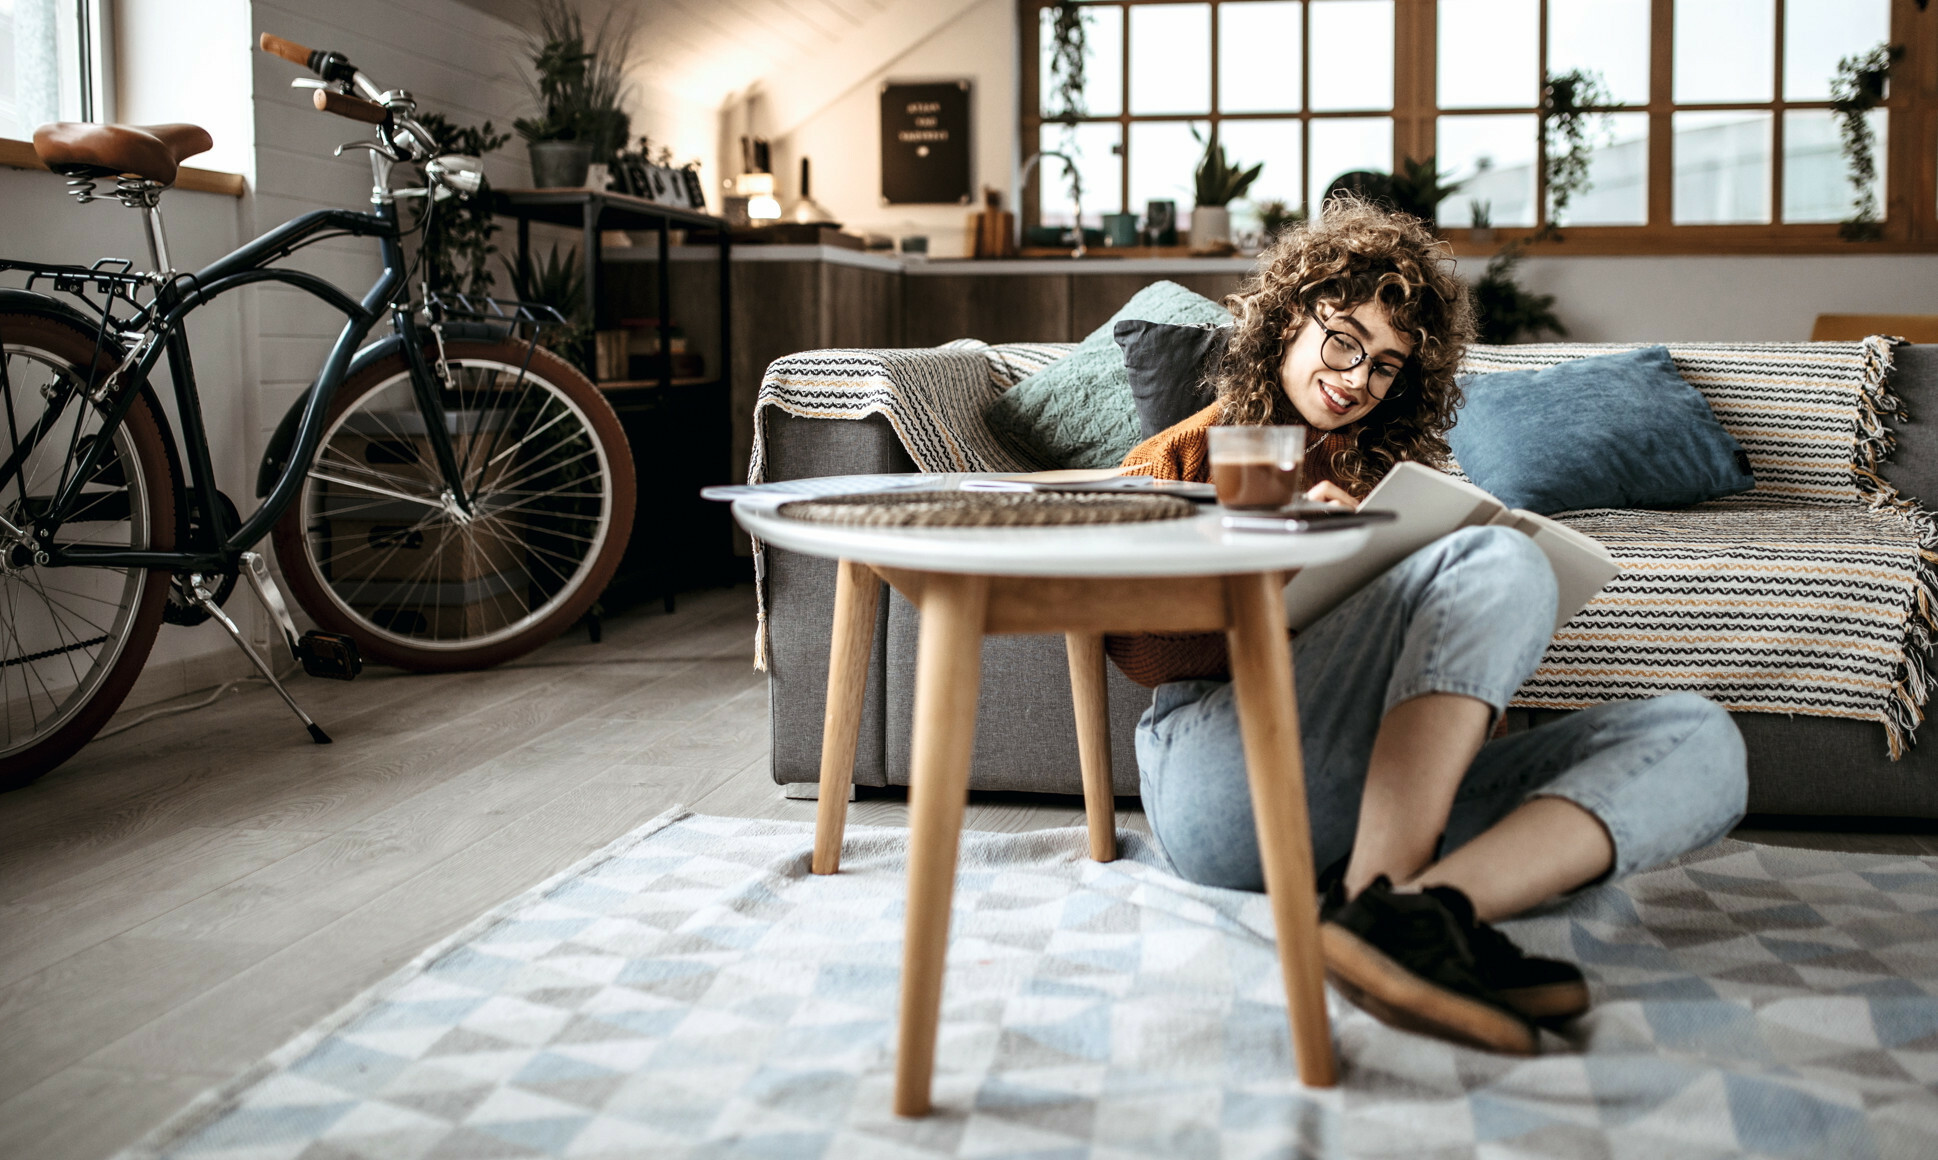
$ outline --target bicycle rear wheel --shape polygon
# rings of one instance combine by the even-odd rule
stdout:
[[[470,669],[496,664],[527,652],[569,627],[592,605],[618,566],[634,517],[634,480],[630,451],[615,414],[591,382],[553,355],[512,342],[447,341],[440,392],[470,511],[456,503],[431,450],[403,354],[380,360],[345,381],[327,416],[323,437],[297,500],[277,523],[273,542],[292,592],[321,627],[352,636],[370,659],[419,670]]]
[[[24,540],[0,535],[0,745],[0,790],[23,786],[68,758],[97,732],[123,700],[139,675],[161,626],[171,573],[163,570],[44,566]],[[83,449],[105,437],[112,446],[83,487],[79,507],[56,535],[56,543],[173,550],[176,536],[176,475],[171,444],[150,391],[144,386],[123,420],[109,433],[98,407],[78,396],[34,439],[52,394],[104,378],[116,364],[107,354],[97,360],[94,337],[52,317],[27,313],[0,313],[0,440],[16,455],[23,437],[32,442],[18,475],[0,484],[0,515],[29,531],[76,469]]]

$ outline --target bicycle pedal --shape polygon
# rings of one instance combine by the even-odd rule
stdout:
[[[348,681],[360,674],[362,663],[359,651],[353,639],[346,635],[312,630],[302,634],[299,654],[304,670],[308,675],[321,678]]]

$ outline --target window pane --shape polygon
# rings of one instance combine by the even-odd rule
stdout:
[[[1210,109],[1210,9],[1208,4],[1137,5],[1130,9],[1131,114],[1208,113]]]
[[[1083,94],[1085,111],[1090,116],[1114,116],[1120,114],[1122,98],[1122,58],[1123,9],[1116,7],[1086,6],[1081,9],[1085,25],[1085,82]],[[1055,83],[1051,72],[1054,38],[1054,9],[1044,9],[1041,14],[1039,91],[1043,115],[1054,116],[1063,112],[1055,95]]]
[[[1681,112],[1673,114],[1673,217],[1675,224],[1766,223],[1770,221],[1771,153],[1772,115],[1767,112]]]
[[[37,126],[52,121],[81,119],[80,88],[81,74],[76,5],[49,0],[0,0],[0,136],[27,141]]]
[[[1393,163],[1393,121],[1383,117],[1314,119],[1310,124],[1310,170],[1308,176],[1308,207],[1315,212],[1321,206],[1323,195],[1337,177],[1349,171],[1364,170],[1389,173]]]
[[[1311,109],[1321,111],[1390,109],[1393,102],[1394,14],[1392,0],[1313,0],[1310,16],[1310,87]]]
[[[1841,58],[1861,54],[1890,39],[1890,0],[1787,0],[1785,7],[1784,90],[1787,100],[1830,100],[1831,79]]]
[[[1774,0],[1676,0],[1673,45],[1673,100],[1680,103],[1746,101],[1767,101],[1773,98]]]
[[[1597,144],[1589,159],[1588,188],[1575,194],[1557,225],[1642,225],[1647,223],[1648,115],[1644,113],[1611,114],[1612,140]]]
[[[1261,2],[1221,4],[1219,11],[1219,107],[1221,112],[1256,112],[1295,111],[1301,108],[1301,17],[1299,0],[1265,0]]]
[[[1549,0],[1548,70],[1552,76],[1579,69],[1600,73],[1613,101],[1628,104],[1646,104],[1649,98],[1650,24],[1650,0]]]
[[[1194,174],[1204,148],[1191,135],[1192,124],[1187,122],[1133,122],[1130,127],[1130,194],[1126,209],[1141,214],[1149,200],[1169,200],[1177,204],[1180,229],[1185,225],[1184,215],[1194,204]],[[1207,125],[1198,124],[1199,133],[1206,133]]]
[[[1229,161],[1244,168],[1262,162],[1263,168],[1244,199],[1253,204],[1278,199],[1295,209],[1301,205],[1300,154],[1301,123],[1297,119],[1222,121],[1218,133]]]
[[[1438,40],[1437,71],[1438,105],[1442,108],[1532,107],[1539,105],[1539,0],[1440,0],[1438,7]]]
[[[1041,126],[1039,148],[1046,151],[1073,152],[1082,185],[1083,218],[1086,225],[1101,225],[1100,214],[1119,211],[1122,206],[1122,162],[1116,148],[1120,140],[1119,124],[1090,122],[1071,126],[1048,124]],[[1043,225],[1067,226],[1072,223],[1073,209],[1062,161],[1046,156],[1038,165],[1040,220]]]
[[[1436,164],[1448,182],[1459,181],[1462,187],[1441,206],[1440,220],[1447,225],[1465,224],[1470,218],[1470,202],[1488,202],[1493,226],[1534,226],[1537,119],[1533,114],[1506,115],[1448,116],[1438,119]]]
[[[1791,110],[1785,112],[1783,221],[1788,222],[1829,222],[1845,220],[1853,214],[1856,191],[1850,180],[1834,115],[1829,110]],[[1876,179],[1871,187],[1879,220],[1884,217],[1887,146],[1885,109],[1873,109],[1866,115],[1875,139]]]

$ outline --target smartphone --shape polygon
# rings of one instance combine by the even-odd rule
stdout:
[[[1298,512],[1294,515],[1227,515],[1222,518],[1222,525],[1226,530],[1288,534],[1339,530],[1393,521],[1398,515],[1390,511],[1353,511],[1342,509],[1315,509]]]

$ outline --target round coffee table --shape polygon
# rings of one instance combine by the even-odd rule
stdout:
[[[1281,591],[1291,571],[1358,553],[1368,537],[1362,528],[1291,535],[1226,532],[1214,507],[1188,519],[1109,525],[1009,528],[851,527],[780,517],[772,505],[740,500],[733,513],[749,534],[776,547],[839,560],[812,870],[823,875],[837,870],[881,580],[920,609],[910,780],[909,886],[894,1111],[911,1117],[928,1114],[959,835],[966,805],[983,634],[1062,632],[1066,635],[1092,857],[1104,862],[1116,857],[1102,635],[1141,631],[1226,632],[1264,873],[1278,937],[1297,1069],[1304,1084],[1331,1087],[1336,1073],[1324,1003],[1313,867],[1291,661]]]

